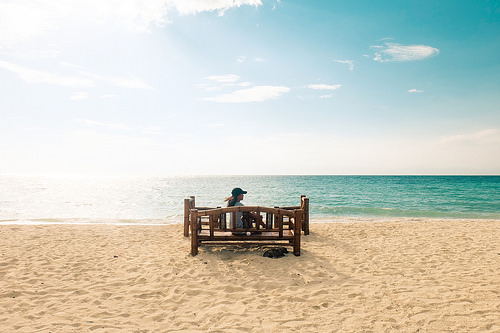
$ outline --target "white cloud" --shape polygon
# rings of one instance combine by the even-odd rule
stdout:
[[[444,137],[440,139],[440,143],[445,144],[457,144],[480,145],[488,145],[493,144],[500,145],[500,130],[495,128],[491,129],[487,129],[479,131],[473,133],[461,134],[450,136]]]
[[[167,0],[168,6],[174,8],[182,14],[194,14],[205,11],[218,11],[220,15],[224,15],[224,12],[229,9],[235,7],[240,7],[244,5],[248,5],[257,7],[262,5],[262,0]]]
[[[233,74],[230,74],[226,75],[214,75],[206,77],[207,79],[218,82],[219,83],[226,83],[235,82],[239,80],[240,76],[238,75]]]
[[[203,83],[195,85],[196,88],[201,89],[208,91],[218,91],[222,89],[222,86],[213,86],[209,84],[205,83]]]
[[[113,130],[127,130],[130,128],[129,127],[123,124],[107,123],[86,119],[82,119],[80,118],[75,120],[79,122],[91,126],[98,127],[102,127]]]
[[[81,100],[87,99],[89,94],[87,93],[89,92],[75,92],[70,98],[70,100],[76,101]]]
[[[168,12],[175,9],[181,14],[195,14],[206,11],[218,11],[219,15],[232,8],[246,5],[258,7],[262,5],[262,0],[73,0],[69,1],[53,0],[41,0],[37,1],[23,0],[0,2],[0,47],[16,44],[24,41],[43,36],[70,25],[93,26],[99,26],[106,24],[125,28],[130,31],[137,32],[149,32],[152,28],[169,24]]]
[[[237,60],[239,63],[243,63],[249,61],[247,62],[253,62],[257,63],[262,62],[266,62],[266,59],[265,59],[261,57],[256,57],[252,59],[248,60],[246,56],[242,55],[237,58]]]
[[[4,56],[6,58],[15,58],[25,60],[49,59],[54,59],[59,57],[61,53],[59,50],[51,49],[37,49],[35,48],[31,49],[21,48],[17,50],[4,51],[0,51],[0,56]],[[1,50],[1,45],[0,48]]]
[[[335,85],[319,84],[311,84],[305,87],[315,90],[336,90],[343,86],[339,84]]]
[[[118,23],[128,28],[129,30],[141,32],[149,32],[152,26],[156,26],[161,27],[168,23],[167,14],[168,6],[166,0],[108,0],[104,1],[100,0],[93,0],[96,6],[100,6],[100,11],[101,19],[106,19],[106,17],[116,18]]]
[[[208,83],[203,83],[195,85],[196,88],[202,89],[208,91],[219,91],[227,87],[248,87],[252,84],[249,82],[236,82],[240,79],[240,75],[231,74],[226,75],[215,75],[204,77],[209,80],[214,81],[216,85],[212,85]]]
[[[30,1],[10,1],[8,2],[0,2],[0,47],[13,44],[47,34],[50,31],[56,29],[58,25],[55,20],[60,16],[51,10],[51,5],[47,6],[48,2],[35,4]]]
[[[278,98],[282,95],[290,91],[290,88],[282,86],[258,86],[250,88],[238,90],[233,92],[229,94],[224,94],[213,97],[203,99],[209,101],[221,103],[240,103],[261,102],[272,99]]]
[[[394,43],[386,43],[382,46],[371,46],[375,51],[375,55],[374,60],[380,62],[400,62],[422,60],[439,54],[439,50],[430,46],[422,45],[402,45]]]
[[[249,82],[242,82],[238,83],[236,83],[232,86],[244,87],[247,87],[251,85],[251,83]]]
[[[68,87],[75,87],[79,88],[88,87],[93,87],[96,85],[96,81],[100,81],[106,84],[117,87],[133,89],[154,89],[139,78],[128,76],[129,77],[121,76],[113,77],[96,74],[80,70],[75,71],[79,76],[65,76],[45,71],[31,69],[8,62],[0,60],[0,67],[15,73],[22,79],[29,83],[43,83],[63,86]],[[80,68],[79,66],[66,63],[61,63],[62,66],[73,70]]]
[[[104,94],[106,95],[102,95],[101,98],[102,99],[112,99],[117,97],[119,95],[113,94]]]
[[[30,69],[8,62],[0,60],[0,68],[6,69],[19,75],[20,78],[29,83],[44,83],[57,85],[69,87],[91,87],[95,86],[94,81],[87,78],[78,77],[72,76],[61,76],[57,74],[51,73],[44,71]]]
[[[409,89],[408,92],[411,93],[422,93],[423,91],[424,90],[414,89]]]
[[[162,26],[168,22],[166,18],[168,1],[164,0],[74,0],[70,1],[50,0],[33,1],[19,0],[14,3],[0,3],[0,46],[16,44],[23,41],[46,35],[54,31],[63,29],[69,22],[68,18],[71,18],[71,23],[82,23],[86,26],[98,26],[104,23],[122,27],[132,31],[144,32],[150,30],[152,26]]]
[[[99,74],[94,73],[87,71],[81,66],[66,62],[61,62],[60,65],[64,67],[74,71],[81,76],[86,77],[92,79],[96,81],[100,81],[106,84],[117,87],[133,89],[154,89],[147,84],[141,79],[136,77],[130,76],[107,76]]]
[[[155,126],[152,126],[148,127],[141,127],[141,130],[143,134],[150,135],[163,135],[164,133],[163,128],[161,127]]]
[[[354,69],[354,61],[352,60],[334,60],[334,62],[335,62],[347,65],[350,71],[353,71]]]
[[[97,81],[100,81],[109,85],[122,88],[135,89],[152,89],[154,88],[147,84],[141,79],[136,77],[130,76],[118,76],[114,77],[110,76],[106,76],[85,71],[78,71],[79,74],[86,77],[91,78]]]
[[[63,67],[75,70],[83,70],[83,68],[82,66],[67,62],[63,62],[65,61],[59,63],[60,66]]]

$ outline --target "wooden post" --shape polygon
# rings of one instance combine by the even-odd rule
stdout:
[[[278,209],[277,221],[279,230],[278,233],[279,238],[282,238],[283,236],[283,216],[279,210]]]
[[[190,199],[189,198],[185,198],[184,201],[184,236],[187,237],[189,236],[189,229],[190,225],[189,221],[189,217],[190,211],[189,213],[190,206],[189,208],[190,202],[189,204]]]
[[[197,222],[198,218],[197,213],[198,213],[197,209],[192,209],[190,212],[191,233],[191,255],[195,257],[198,253],[198,231]]]
[[[210,214],[212,215],[209,215],[209,226],[210,238],[212,238],[214,237],[215,221],[216,220],[214,215]]]
[[[309,235],[309,198],[308,198],[305,196],[301,196],[301,209],[303,210],[303,214],[302,229],[304,231],[304,235]]]
[[[302,219],[303,211],[301,210],[295,210],[294,213],[295,217],[294,236],[293,247],[293,251],[295,256],[300,256],[300,249],[301,243],[300,245],[301,240],[302,224]]]

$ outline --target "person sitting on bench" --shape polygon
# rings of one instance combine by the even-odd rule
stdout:
[[[236,229],[246,229],[250,228],[254,222],[263,224],[261,216],[250,211],[245,217],[242,212],[236,212],[236,221],[233,221],[233,214],[230,215],[230,219],[231,227],[234,227],[234,223],[236,223]],[[223,200],[228,202],[227,207],[238,206],[245,206],[240,202],[243,200],[244,196],[247,192],[239,188],[234,188],[231,193],[233,195]]]

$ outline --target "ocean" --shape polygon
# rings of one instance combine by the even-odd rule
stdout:
[[[224,198],[229,196],[232,187],[240,187],[249,192],[243,201],[244,205],[279,206],[299,205],[301,194],[310,197],[310,218],[326,221],[330,218],[341,221],[343,216],[351,221],[366,218],[429,218],[472,219],[500,219],[500,176],[177,176],[154,177],[138,176],[94,177],[64,176],[17,176],[5,175],[0,177],[0,224],[73,223],[157,224],[182,223],[183,199],[192,195],[196,196],[197,204],[201,206],[224,206]]]

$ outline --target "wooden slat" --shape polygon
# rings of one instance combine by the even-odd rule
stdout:
[[[214,215],[210,215],[209,218],[209,227],[210,237],[213,237],[214,235],[215,223],[214,219]]]
[[[221,213],[219,216],[220,222],[220,229],[225,230],[227,230],[227,222],[226,215],[225,213]]]
[[[279,231],[255,231],[249,236],[243,235],[245,236],[239,236],[235,235],[230,231],[226,231],[214,230],[213,235],[210,230],[205,229],[198,232],[198,236],[200,239],[204,237],[213,237],[211,238],[220,237],[233,237],[256,238],[275,238],[279,237]],[[294,233],[293,230],[283,230],[283,236],[280,238],[293,237]]]
[[[274,215],[270,213],[266,213],[266,229],[271,229],[273,226],[273,217]]]

